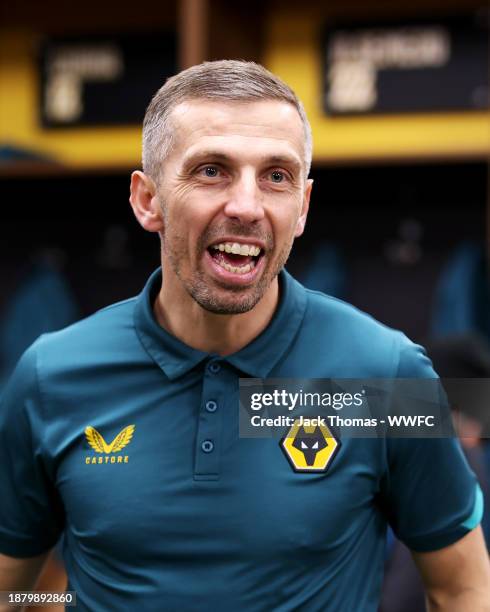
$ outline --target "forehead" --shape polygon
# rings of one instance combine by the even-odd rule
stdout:
[[[291,155],[303,163],[305,144],[304,128],[298,112],[294,106],[286,102],[273,100],[264,100],[249,102],[193,100],[184,102],[175,107],[171,114],[174,136],[173,155],[180,155],[197,152],[201,149],[220,148],[224,153],[243,152],[255,152],[259,155]]]

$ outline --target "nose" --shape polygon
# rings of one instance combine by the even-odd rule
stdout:
[[[244,223],[252,223],[264,219],[263,196],[257,182],[255,173],[251,168],[241,174],[232,184],[228,192],[228,199],[224,208],[224,213],[229,217]]]

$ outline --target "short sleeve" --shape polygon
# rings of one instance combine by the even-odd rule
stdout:
[[[42,439],[42,409],[37,376],[36,343],[24,353],[0,398],[0,475],[1,491],[0,514],[0,552],[13,557],[28,557],[43,553],[55,544],[62,530],[62,507],[57,493],[47,473],[40,443]]]
[[[455,542],[480,523],[483,512],[483,497],[475,475],[470,469],[457,438],[451,437],[428,438],[386,438],[386,471],[382,487],[382,499],[387,517],[397,537],[413,550],[421,552],[440,549]],[[405,339],[400,354],[398,377],[413,378],[437,378],[432,365],[422,348]]]

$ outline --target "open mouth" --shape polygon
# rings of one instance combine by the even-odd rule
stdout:
[[[244,275],[248,274],[253,271],[263,256],[263,250],[258,246],[252,243],[238,243],[225,242],[215,244],[209,247],[208,251],[215,263],[228,272],[233,274]]]

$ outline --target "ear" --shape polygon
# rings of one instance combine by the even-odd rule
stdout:
[[[308,212],[311,194],[313,183],[313,179],[307,179],[306,184],[303,200],[301,213],[298,219],[296,228],[294,236],[296,238],[302,235],[304,231],[305,226]]]
[[[156,187],[154,181],[147,175],[140,171],[134,171],[131,176],[130,193],[130,202],[134,213],[138,221],[143,228],[150,232],[159,232],[163,230],[163,220],[159,202],[158,200]]]

